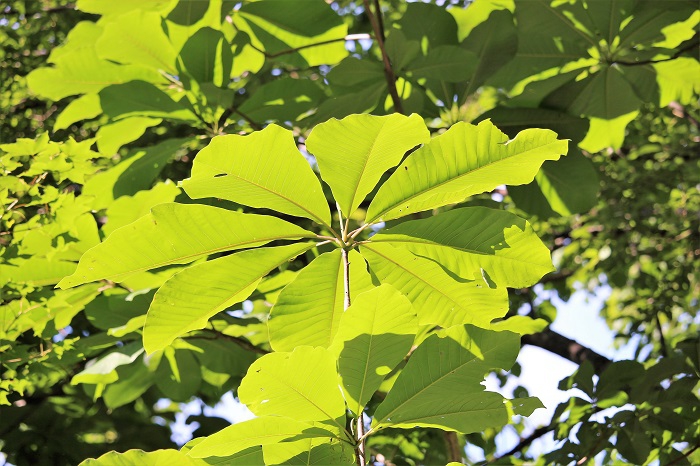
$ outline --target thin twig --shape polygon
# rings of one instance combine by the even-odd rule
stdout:
[[[687,458],[697,450],[700,449],[700,443],[698,443],[688,451],[667,464],[667,466],[670,466],[678,463],[682,460]]]
[[[373,29],[376,40],[381,52],[384,69],[388,90],[394,106],[394,110],[399,113],[404,113],[403,106],[396,87],[396,77],[393,71],[385,46],[383,33],[378,18],[381,14],[381,9],[377,8],[376,15],[373,14],[368,0],[363,0],[364,7]]]
[[[534,441],[542,437],[554,429],[553,425],[548,425],[537,428],[533,433],[528,436],[524,438],[515,446],[507,452],[499,456],[493,458],[485,463],[483,464],[492,464],[500,461],[501,459],[506,458],[520,452],[530,445]]]
[[[216,339],[222,339],[236,344],[245,349],[255,353],[264,355],[271,352],[267,350],[254,345],[248,341],[242,338],[226,334],[220,331],[210,328],[206,328],[201,330],[202,332],[206,332],[214,335]],[[204,338],[204,337],[193,336],[185,338],[190,339]]]

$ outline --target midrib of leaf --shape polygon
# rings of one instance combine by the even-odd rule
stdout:
[[[526,155],[534,151],[541,150],[546,148],[560,141],[561,140],[555,139],[555,140],[547,144],[535,147],[527,150],[480,166],[474,169],[430,186],[403,199],[399,202],[393,204],[375,216],[370,220],[365,222],[368,224],[374,223],[384,215],[402,203],[413,199],[427,192],[439,187],[475,173],[494,164],[504,162],[516,157]],[[510,140],[514,141],[515,139]]]
[[[289,198],[278,192],[272,190],[256,183],[252,181],[239,176],[234,173],[227,172],[227,176],[231,176],[240,180],[246,182],[263,190],[279,197],[292,204],[311,215],[319,224],[324,226],[328,228],[332,231],[331,225],[329,225],[315,214],[302,205]],[[216,171],[216,168],[211,165],[204,162],[200,162],[200,164],[212,168]]]
[[[357,195],[357,190],[364,174],[365,173],[370,156],[378,140],[382,130],[386,125],[387,121],[383,121],[381,126],[377,134],[377,138],[375,138],[365,156],[359,176],[357,177],[357,181],[353,190],[353,194],[350,205],[350,210],[353,210],[353,206],[355,199]],[[354,212],[347,212],[346,216],[350,215]]]
[[[579,29],[574,25],[559,12],[545,1],[541,3],[548,9],[561,21],[569,28],[585,39],[589,43],[594,47],[598,48],[598,44],[587,34]]]
[[[331,331],[329,332],[327,346],[328,348],[332,344],[335,334],[334,330],[338,331],[334,327],[336,308],[335,304],[338,294],[338,279],[340,274],[339,270],[340,265],[336,270],[337,273],[335,274],[334,285],[332,294],[333,312],[331,318]],[[342,261],[339,262],[342,264]],[[335,325],[339,325],[339,323]]]
[[[244,246],[249,244],[253,244],[261,242],[288,239],[288,235],[283,235],[281,236],[277,236],[262,238],[258,238],[251,240],[227,245],[219,248],[209,249],[193,254],[189,254],[170,260],[160,262],[154,265],[150,265],[134,269],[114,275],[109,275],[113,281],[118,278],[138,272],[144,271],[175,263],[181,261],[215,253],[231,249],[233,245],[238,246]],[[316,235],[292,235],[310,239],[315,239]]]
[[[295,257],[303,253],[307,250],[315,246],[314,244],[310,244],[308,248],[297,253],[296,252],[285,258],[274,265],[261,274],[261,276],[255,278],[241,287],[234,293],[229,296],[214,307],[217,308],[223,305],[228,301],[234,296],[253,284],[256,281],[261,279],[271,271],[276,268],[288,261],[291,257]],[[178,334],[182,334],[188,326],[188,324],[179,328]]]
[[[465,366],[476,360],[476,357],[469,360],[436,379],[421,389],[403,402],[382,418],[382,420],[378,421],[376,430],[374,429],[375,432],[380,429],[384,421],[389,418],[395,413],[412,400],[420,395],[426,390],[435,385],[445,378],[452,375]],[[486,359],[486,355],[495,351],[504,345],[500,344],[482,353],[484,361]]]

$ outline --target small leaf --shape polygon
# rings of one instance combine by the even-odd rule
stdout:
[[[234,135],[218,136],[212,139],[208,146],[200,151],[194,161],[191,178],[184,180],[181,184],[189,196],[195,199],[215,197],[258,208],[268,208],[292,215],[309,218],[321,224],[329,225],[331,221],[330,211],[319,181],[309,165],[297,148],[291,132],[276,125],[269,125],[265,129],[246,136]]]

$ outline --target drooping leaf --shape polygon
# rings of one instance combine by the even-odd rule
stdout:
[[[157,291],[148,312],[143,334],[144,348],[150,354],[169,345],[174,339],[190,331],[203,328],[212,316],[236,303],[243,301],[254,291],[261,279],[272,270],[314,246],[314,243],[300,243],[280,247],[254,249],[230,255],[192,266],[176,274]]]
[[[278,218],[242,213],[201,205],[187,205],[170,203],[155,206],[149,215],[145,216],[133,223],[117,230],[104,242],[92,248],[83,255],[75,273],[61,281],[58,286],[64,288],[106,278],[117,282],[133,273],[172,264],[188,263],[200,257],[218,252],[262,245],[274,240],[287,239],[312,238],[316,235]]]
[[[143,348],[137,343],[131,343],[116,350],[97,360],[93,360],[91,364],[82,371],[73,376],[70,383],[74,385],[83,383],[88,384],[107,384],[112,383],[118,380],[117,367],[133,363],[143,352]]]
[[[283,289],[271,311],[268,326],[271,346],[276,351],[292,351],[295,347],[303,345],[329,347],[335,337],[344,309],[344,280],[343,265],[340,249],[320,255],[305,268],[299,272],[294,280]],[[372,287],[371,281],[363,259],[356,251],[349,252],[351,298]]]
[[[124,145],[134,141],[143,135],[146,130],[161,123],[161,119],[146,117],[131,117],[100,127],[96,135],[98,147],[98,150],[105,155],[114,155]]]
[[[421,117],[415,114],[408,117],[398,114],[388,116],[352,115],[340,120],[333,119],[314,128],[306,142],[307,150],[316,157],[323,179],[328,183],[345,216],[351,215],[375,186],[385,171],[397,165],[407,150],[429,140],[429,133]]]
[[[405,222],[373,236],[371,242],[388,242],[395,246],[408,249],[414,254],[434,261],[448,271],[464,279],[492,281],[499,286],[524,287],[536,283],[544,274],[553,271],[549,250],[537,236],[528,222],[512,213],[479,207],[452,210],[426,219]]]
[[[508,296],[505,288],[490,289],[483,281],[456,280],[435,262],[413,254],[405,249],[392,246],[391,243],[369,242],[361,246],[361,254],[369,262],[371,271],[378,277],[381,282],[391,284],[403,293],[412,303],[417,314],[421,325],[438,325],[444,328],[460,324],[472,324],[487,329],[492,320],[504,316],[508,309]]]
[[[240,401],[248,406],[251,411],[259,416],[283,416],[302,421],[323,421],[332,422],[342,430],[344,428],[345,404],[337,380],[337,373],[335,367],[335,359],[330,351],[320,347],[316,348],[301,346],[290,352],[271,353],[263,356],[251,365],[238,390]]]
[[[272,416],[263,416],[234,424],[206,438],[197,444],[188,452],[188,456],[196,458],[218,457],[229,456],[251,447],[292,441],[307,438],[333,438],[334,434],[330,431],[319,427],[315,427],[309,423],[286,417]]]
[[[382,285],[358,296],[342,316],[339,328],[331,349],[338,357],[338,369],[349,409],[356,414],[360,413],[384,379],[408,353],[414,341],[418,328],[418,322],[409,300],[390,285]]]
[[[439,428],[466,433],[481,431],[490,427],[500,427],[509,421],[511,412],[500,394],[485,391],[481,383],[487,371],[498,368],[508,370],[515,361],[520,345],[519,335],[508,332],[495,332],[470,326],[457,326],[431,336],[423,342],[413,354],[384,401],[377,408],[372,425],[375,430],[388,427],[411,428],[418,426]],[[515,413],[522,412],[526,415],[542,405],[536,398],[515,400]]]
[[[321,224],[329,225],[331,221],[330,211],[319,181],[303,156],[297,149],[291,132],[276,125],[270,125],[263,130],[247,136],[229,135],[216,137],[196,156],[191,177],[181,184],[190,197],[197,199],[208,197],[222,198],[253,207],[268,208],[292,215],[309,218]]]
[[[155,383],[159,390],[169,399],[176,402],[186,402],[197,393],[201,385],[202,377],[200,366],[193,352],[188,349],[176,349],[169,347],[164,350],[163,355],[157,368],[155,374]]]
[[[82,120],[94,118],[102,113],[99,98],[96,94],[85,94],[69,103],[63,111],[57,117],[52,131],[57,131],[61,129],[65,129],[77,122]]]
[[[544,160],[556,160],[567,151],[567,141],[557,140],[554,131],[535,129],[530,129],[520,132],[512,141],[489,121],[483,121],[477,126],[464,123],[457,124],[410,155],[380,189],[368,209],[367,218],[368,223],[382,219],[387,220],[465,200],[469,196],[490,190],[501,184],[517,185],[531,182]]]

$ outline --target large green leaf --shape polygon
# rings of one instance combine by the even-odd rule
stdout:
[[[53,127],[53,131],[57,131],[61,129],[66,129],[72,124],[85,119],[89,119],[97,117],[102,113],[99,98],[96,94],[86,94],[70,102],[58,116]]]
[[[284,77],[265,84],[254,90],[249,98],[237,109],[253,121],[260,122],[271,120],[280,121],[295,121],[303,114],[315,108],[324,96],[322,89],[313,81],[306,79],[296,79],[288,77]]]
[[[96,134],[98,149],[101,153],[111,156],[118,152],[121,147],[126,144],[134,141],[143,135],[145,131],[149,128],[160,124],[163,120],[155,118],[134,116],[109,124],[100,127]]]
[[[368,223],[382,219],[387,220],[453,203],[461,202],[470,196],[490,190],[501,184],[517,185],[531,182],[544,160],[556,160],[567,151],[567,141],[556,139],[556,133],[550,130],[530,129],[520,132],[512,141],[489,121],[483,121],[477,126],[459,122],[443,134],[434,138],[428,143],[410,155],[380,189],[368,209],[367,218]]]
[[[448,82],[459,82],[467,80],[471,75],[476,67],[477,61],[476,55],[470,51],[464,49],[453,45],[444,45],[433,49],[426,55],[422,55],[406,66],[406,71],[410,72],[414,78],[428,78],[437,79]]]
[[[127,64],[137,64],[163,71],[172,74],[176,74],[175,62],[177,54],[170,43],[162,27],[162,18],[158,13],[140,10],[135,10],[118,16],[110,17],[105,23],[103,32],[96,44],[97,53],[101,58]]]
[[[292,215],[309,218],[321,224],[329,225],[331,221],[330,211],[319,181],[306,160],[297,148],[291,132],[276,125],[270,125],[263,130],[246,136],[230,135],[215,137],[195,158],[191,177],[181,184],[191,198],[217,197],[258,208],[268,208]]]
[[[314,427],[309,423],[285,417],[271,416],[264,416],[233,424],[197,443],[188,453],[188,456],[196,458],[205,458],[213,456],[219,457],[232,455],[246,449],[254,446],[274,444],[281,442],[287,442],[307,438],[316,438],[320,437],[333,438],[334,434],[330,431],[319,427]]]
[[[445,269],[464,279],[494,281],[498,286],[523,287],[533,285],[545,274],[554,270],[548,248],[542,243],[528,222],[512,213],[481,207],[451,210],[429,218],[406,222],[375,235],[370,242],[386,242],[407,249],[416,255],[433,260]]]
[[[408,297],[416,311],[421,325],[438,325],[444,328],[460,324],[471,324],[482,327],[488,328],[493,319],[503,317],[508,309],[508,294],[504,287],[493,289],[488,287],[482,280],[472,281],[455,279],[436,263],[430,260],[417,256],[402,248],[397,248],[388,243],[377,243],[369,242],[361,246],[361,254],[369,262],[372,273],[376,275],[382,283],[391,284]]]
[[[38,68],[30,73],[27,78],[28,84],[33,93],[55,100],[59,100],[70,95],[90,93],[95,93],[110,85],[124,83],[136,79],[153,82],[165,81],[155,70],[136,65],[120,65],[99,58],[95,49],[95,43],[102,32],[102,28],[97,24],[85,21],[78,24],[71,32],[66,43],[53,51],[49,61],[56,66]]]
[[[407,298],[390,285],[382,285],[358,296],[342,316],[338,332],[331,349],[338,357],[338,370],[348,406],[353,413],[359,414],[381,384],[385,377],[409,352],[418,331],[418,323],[410,302]]]
[[[107,278],[113,281],[120,281],[133,273],[172,264],[183,264],[213,253],[262,245],[275,240],[286,239],[315,238],[314,234],[288,222],[272,217],[241,213],[203,205],[185,205],[167,202],[154,207],[149,215],[113,232],[106,241],[88,250],[82,257],[74,274],[61,280],[59,287],[66,288],[93,281]]]
[[[314,246],[314,243],[299,243],[290,245],[271,248],[252,249],[223,257],[189,267],[174,275],[157,291],[148,312],[143,335],[144,347],[149,354],[166,347],[176,338],[190,331],[203,328],[212,316],[236,303],[243,301],[255,290],[261,279],[272,270]]]
[[[170,465],[193,466],[201,466],[200,462],[194,460],[177,450],[159,450],[148,452],[133,449],[122,453],[112,451],[103,455],[96,459],[91,458],[81,462],[79,466],[161,466]]]
[[[352,115],[340,120],[334,119],[316,126],[306,141],[307,150],[316,157],[323,179],[329,184],[336,200],[346,216],[351,215],[375,186],[384,172],[398,164],[407,151],[429,140],[430,136],[421,116],[414,114],[409,117],[399,114],[387,115],[389,116]]]
[[[335,438],[328,439],[319,437],[268,445],[263,448],[266,466],[282,465],[289,466],[348,466],[355,465],[355,449],[346,441],[341,441]]]
[[[271,311],[268,323],[271,347],[276,351],[290,351],[300,345],[329,347],[337,331],[344,308],[344,274],[340,248],[333,251],[322,254],[297,274],[296,279],[283,289]],[[365,262],[356,251],[349,252],[351,298],[372,287],[371,279],[367,271]]]
[[[485,391],[481,383],[487,371],[494,369],[510,369],[516,359],[520,346],[519,335],[509,332],[495,332],[470,326],[457,326],[429,337],[414,352],[385,399],[376,410],[372,425],[373,431],[388,427],[413,428],[417,426],[439,428],[466,433],[476,432],[492,427],[499,427],[509,422],[511,411],[500,394]],[[514,413],[528,415],[542,404],[535,398],[525,398],[514,403]]]
[[[263,356],[251,365],[238,390],[240,401],[248,406],[253,413],[259,416],[275,415],[288,417],[302,421],[320,421],[333,422],[340,430],[344,430],[345,404],[338,384],[335,359],[328,349],[302,346],[291,352],[271,353]]]

